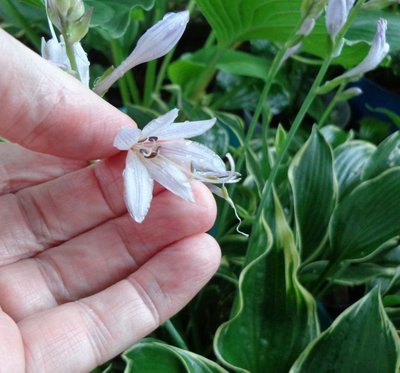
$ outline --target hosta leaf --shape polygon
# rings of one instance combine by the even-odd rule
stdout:
[[[85,4],[88,8],[93,6],[95,10],[93,14],[91,25],[95,27],[98,27],[104,31],[106,31],[101,34],[112,39],[116,39],[122,37],[128,28],[130,23],[132,20],[131,13],[134,8],[139,7],[146,10],[150,10],[154,6],[155,0],[138,0],[134,1],[130,0],[107,1],[93,0],[85,0]]]
[[[345,131],[338,127],[333,125],[328,125],[323,127],[320,131],[323,136],[333,149],[334,149],[353,138],[354,134],[352,131]]]
[[[299,258],[295,247],[293,235],[286,221],[280,202],[275,198],[269,205],[271,215],[267,217],[269,225],[264,218],[259,224],[258,236],[255,240],[255,246],[249,248],[249,260],[253,259],[245,267],[240,277],[239,293],[236,300],[233,317],[219,328],[215,338],[215,350],[217,355],[227,366],[236,371],[256,373],[286,373],[299,354],[311,340],[315,338],[318,333],[318,325],[314,300],[306,290],[299,283],[296,275],[299,264]]]
[[[303,258],[308,258],[314,254],[326,237],[330,218],[336,202],[337,189],[333,166],[333,155],[330,147],[321,133],[314,127],[310,137],[294,158],[289,169],[289,178],[293,193],[297,236],[298,244]]]
[[[301,0],[202,0],[197,0],[200,9],[213,29],[220,44],[229,46],[239,42],[258,39],[266,39],[270,41],[279,43],[286,42],[300,22],[300,14]],[[388,19],[389,23],[387,35],[394,50],[400,48],[399,40],[400,34],[400,21],[397,16],[389,11],[365,11],[359,14],[346,37],[348,41],[343,49],[342,55],[335,61],[346,66],[351,66],[361,61],[368,51],[376,29],[376,20],[382,17]],[[326,56],[329,49],[329,39],[325,26],[324,15],[318,21],[313,32],[305,41],[302,49],[307,52],[321,57]]]
[[[384,140],[378,147],[374,154],[370,158],[363,171],[362,178],[365,180],[372,178],[379,175],[379,174],[388,169],[395,166],[400,166],[400,132],[397,132],[392,135]]]
[[[125,352],[122,356],[127,364],[124,373],[143,373],[147,372],[178,373],[226,373],[228,372],[217,364],[201,356],[185,350],[151,339],[144,339]]]
[[[265,38],[270,40],[283,42],[287,40],[298,23],[300,18],[300,0],[215,0],[211,1],[207,0],[197,0],[198,5],[212,27],[218,39],[221,44],[230,45],[236,42],[261,38]]]
[[[376,148],[374,145],[368,142],[356,140],[357,141],[350,141],[338,147],[334,152],[335,158],[335,169],[339,187],[339,198],[341,199],[345,194],[349,192],[357,185],[361,182],[361,175],[366,164]]]
[[[186,95],[190,96],[196,87],[197,80],[200,74],[207,69],[211,61],[220,51],[217,46],[205,48],[199,50],[194,53],[189,53],[184,55],[178,60],[169,65],[168,72],[169,77],[174,84],[179,84]],[[216,64],[216,69],[235,75],[249,77],[265,80],[267,76],[267,69],[270,64],[270,60],[259,57],[244,52],[233,50],[224,50],[221,54],[221,56]]]
[[[330,227],[331,257],[337,260],[342,259],[351,259],[362,258],[370,254],[386,241],[399,235],[400,231],[400,167],[396,167],[387,171],[375,178],[364,182],[358,186],[348,195],[341,201],[335,210],[331,222]]]
[[[381,302],[379,292],[376,288],[340,315],[331,326],[314,342],[304,351],[291,369],[289,373],[309,373],[313,372],[324,373],[367,372],[392,373],[399,371],[399,341],[394,328],[387,316]]]

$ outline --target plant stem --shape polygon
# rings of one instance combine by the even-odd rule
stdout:
[[[152,99],[152,95],[156,78],[157,61],[152,61],[147,64],[145,79],[145,82],[143,98],[143,106],[147,106],[146,107],[150,106]]]
[[[77,64],[73,47],[73,45],[70,41],[70,40],[66,32],[63,33],[63,38],[65,43],[66,51],[71,67],[71,68],[78,76],[78,77],[80,81],[80,78]]]
[[[40,43],[40,39],[35,32],[31,27],[29,23],[19,11],[17,7],[13,3],[12,1],[8,0],[3,0],[3,5],[7,11],[18,25],[23,29],[27,37],[37,51],[40,51],[41,47]]]
[[[118,66],[123,60],[123,57],[122,53],[121,48],[118,41],[113,39],[110,39],[110,43],[112,54],[113,62],[114,66]],[[126,77],[125,79],[125,76],[118,80],[118,84],[123,104],[125,107],[131,102]]]
[[[158,96],[161,90],[161,87],[166,75],[168,67],[172,59],[176,49],[176,47],[175,47],[165,56],[163,60],[160,68],[158,73],[154,89],[154,94]],[[196,0],[190,0],[189,5],[188,3],[187,10],[191,13],[192,13],[196,4]]]
[[[263,90],[258,101],[255,111],[250,124],[244,141],[242,147],[242,151],[237,162],[236,168],[238,172],[240,172],[244,163],[246,155],[247,150],[249,146],[255,131],[256,126],[258,122],[273,82],[276,76],[283,61],[286,51],[286,47],[282,47],[278,52],[275,57],[268,72]],[[223,232],[226,224],[227,219],[227,215],[229,207],[227,204],[224,204],[219,221],[222,227],[221,232]],[[232,184],[230,188],[229,193],[232,197],[236,189],[237,184]]]
[[[134,77],[132,70],[129,70],[125,75],[126,80],[129,91],[134,103],[139,103],[140,101],[140,95],[139,90]]]
[[[322,128],[324,125],[326,121],[338,102],[338,98],[341,94],[345,88],[346,84],[344,81],[339,87],[334,96],[327,107],[318,123],[318,128]]]
[[[279,168],[283,160],[286,155],[293,140],[302,122],[312,103],[317,95],[317,90],[321,83],[331,63],[331,55],[325,59],[318,73],[316,78],[303,103],[289,131],[281,152],[278,156],[276,162],[272,168],[271,172],[266,183],[264,187],[262,199],[258,209],[257,218],[259,218],[266,202],[267,201],[277,174]]]
[[[172,340],[173,340],[177,347],[181,348],[185,350],[189,350],[189,349],[186,343],[171,321],[167,319],[162,326],[163,326],[169,334]]]

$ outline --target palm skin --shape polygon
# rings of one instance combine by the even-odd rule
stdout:
[[[122,174],[125,154],[118,152],[111,144],[120,127],[134,125],[130,119],[83,87],[80,83],[46,62],[0,30],[0,134],[15,144],[0,144],[0,348],[1,372],[86,372],[116,355],[150,332],[184,306],[209,279],[218,267],[220,255],[218,246],[213,239],[204,233],[213,223],[215,216],[215,204],[207,189],[202,184],[193,184],[197,203],[186,202],[157,186],[150,213],[142,224],[135,224],[127,212],[123,201]],[[87,161],[91,159],[105,159],[88,168]]]

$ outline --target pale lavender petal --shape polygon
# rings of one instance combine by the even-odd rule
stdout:
[[[78,43],[74,43],[73,48],[76,61],[78,69],[79,77],[80,81],[87,87],[89,87],[89,79],[90,81],[89,71],[90,63],[87,57],[87,55],[82,46],[80,42],[76,42]]]
[[[65,43],[62,36],[60,38],[60,42],[55,38],[50,39],[46,42],[42,37],[41,52],[42,57],[57,66],[70,73],[71,73],[71,66],[66,50]],[[79,79],[85,86],[89,87],[89,68],[90,64],[88,60],[87,56],[80,43],[75,43],[73,46],[74,55],[77,63]]]
[[[42,38],[41,49],[41,54],[43,58],[52,63],[66,70],[70,69],[70,63],[66,51],[65,45],[62,41],[60,42],[55,38],[50,39],[46,42],[44,38]]]
[[[183,172],[177,165],[160,155],[151,159],[142,158],[142,160],[152,178],[171,192],[186,200],[194,202],[194,198],[190,182],[188,175]]]
[[[364,74],[376,68],[382,61],[388,53],[390,48],[388,43],[386,41],[386,37],[387,21],[384,19],[378,19],[377,31],[368,54],[364,60],[358,65],[352,69],[342,75],[341,78],[345,77],[350,78],[360,75]]]
[[[329,0],[326,11],[326,26],[329,33],[332,39],[335,39],[338,33],[343,27],[347,19],[350,8],[348,8],[348,2],[351,3],[347,0]]]
[[[212,118],[214,119],[199,121],[186,121],[182,123],[174,123],[168,126],[163,126],[157,133],[157,137],[160,139],[168,139],[189,138],[201,135],[202,134],[212,128],[216,122],[216,118]]]
[[[171,125],[178,116],[179,110],[175,108],[176,109],[174,109],[159,117],[149,122],[143,129],[143,137],[145,138],[153,136],[158,136],[159,138],[158,133],[168,126]]]
[[[118,133],[115,138],[113,143],[114,147],[118,148],[120,150],[128,150],[139,141],[142,135],[142,131],[136,128],[122,128]]]
[[[161,57],[168,53],[177,43],[181,37],[189,20],[189,11],[182,11],[184,12],[166,14],[163,19],[150,28],[139,40],[133,52],[116,68],[93,89],[97,94],[102,95],[119,79],[129,70],[138,65]]]
[[[176,163],[180,164],[184,167],[189,169],[192,168],[198,170],[206,170],[218,172],[225,172],[226,168],[224,163],[220,157],[209,148],[197,142],[181,140],[175,140],[173,141],[169,141],[161,142],[160,153],[165,157],[172,160]]]
[[[125,202],[129,213],[136,222],[141,223],[146,216],[151,203],[153,192],[153,181],[144,165],[136,154],[130,151],[127,156],[126,163],[126,167],[123,174],[125,191]]]
[[[180,39],[185,30],[186,26],[189,21],[189,11],[184,11],[182,12],[166,14],[163,19],[145,32],[138,41],[135,49],[126,60],[125,63],[128,69],[148,61],[154,60],[163,56],[169,52],[177,43]]]

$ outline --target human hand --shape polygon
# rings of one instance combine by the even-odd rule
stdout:
[[[202,184],[193,184],[197,203],[186,202],[157,186],[150,213],[142,224],[136,224],[127,213],[123,200],[122,172],[125,154],[117,154],[111,143],[121,126],[134,125],[129,118],[85,88],[80,83],[46,62],[0,30],[0,135],[18,144],[0,144],[0,372],[85,372],[110,359],[150,332],[184,306],[209,279],[218,267],[220,254],[217,243],[204,233],[213,223],[215,216],[215,204],[210,194]],[[92,166],[86,167],[88,159],[105,159]]]

